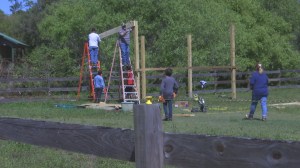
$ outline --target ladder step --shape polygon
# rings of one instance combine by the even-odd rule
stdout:
[[[139,99],[124,99],[125,103],[127,101],[139,101]]]

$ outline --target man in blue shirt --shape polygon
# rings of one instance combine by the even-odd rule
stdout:
[[[268,110],[267,106],[268,88],[268,76],[264,72],[262,66],[262,64],[258,63],[256,66],[256,71],[252,73],[250,80],[250,87],[252,91],[252,100],[249,114],[246,115],[246,118],[251,119],[253,119],[254,114],[256,109],[256,107],[259,101],[261,102],[262,116],[262,121],[265,121],[267,118]]]
[[[95,98],[95,103],[99,103],[100,102],[102,93],[105,87],[105,85],[104,80],[102,76],[102,72],[103,71],[99,70],[97,75],[94,78],[94,82]]]

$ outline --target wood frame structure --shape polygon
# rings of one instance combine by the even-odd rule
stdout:
[[[236,99],[236,79],[235,52],[235,28],[233,24],[232,24],[230,28],[230,57],[231,59],[230,66],[201,66],[193,67],[192,64],[192,37],[191,35],[187,35],[187,67],[170,67],[175,70],[178,69],[182,70],[183,69],[187,69],[188,73],[188,95],[191,99],[192,97],[193,92],[192,88],[193,84],[192,78],[193,70],[231,70],[231,77],[232,95],[232,99]],[[142,67],[140,70],[137,66],[135,70],[135,71],[143,73],[142,74],[142,94],[141,98],[145,99],[147,93],[146,92],[146,71],[162,71],[166,69],[166,67],[154,68],[146,68],[145,63],[146,65],[145,59],[146,55],[145,48],[145,39],[143,35],[141,38],[141,53]],[[138,61],[135,65],[139,65]],[[140,60],[136,58],[136,61]],[[139,79],[135,80],[138,81]]]
[[[193,81],[192,80],[192,76],[193,70],[231,70],[232,99],[236,99],[236,80],[235,73],[236,75],[235,56],[235,28],[234,24],[231,24],[230,31],[230,66],[192,66],[192,35],[187,35],[187,67],[170,67],[175,70],[178,69],[187,69],[188,73],[188,95],[191,99],[193,94],[192,85]],[[138,21],[130,21],[126,23],[126,27],[133,28],[134,48],[135,64],[135,68],[136,76],[135,74],[136,87],[140,98],[145,99],[146,95],[146,71],[162,71],[166,69],[166,67],[152,68],[146,68],[146,61],[145,56],[146,58],[145,43],[145,37],[141,35],[140,41],[141,39],[141,45],[139,48],[139,40]],[[117,33],[120,30],[121,26],[119,26],[104,32],[98,35],[103,39]],[[141,51],[141,57],[141,59],[139,54]],[[142,79],[142,86],[141,83],[141,77]],[[141,68],[139,67],[141,62]],[[141,46],[141,50],[140,52],[140,48]]]
[[[138,22],[134,20],[135,21],[130,21],[126,23],[125,23],[127,28],[132,28],[133,30],[134,47],[135,65],[135,69],[139,69],[140,67],[139,62],[140,64],[139,58],[140,60],[139,53],[139,42],[138,37],[139,33],[138,28]],[[118,33],[121,28],[121,26],[117,26],[119,27],[116,27],[107,31],[103,32],[99,34],[100,38],[103,39],[115,34]],[[136,85],[137,91],[140,98],[140,72],[137,72],[135,76]]]

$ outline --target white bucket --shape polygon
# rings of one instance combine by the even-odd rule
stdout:
[[[122,111],[127,112],[132,112],[133,110],[133,106],[134,102],[121,102]]]

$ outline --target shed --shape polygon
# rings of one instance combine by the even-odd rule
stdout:
[[[19,59],[23,57],[25,53],[25,48],[29,46],[28,45],[20,41],[5,34],[0,32],[0,71],[1,73],[7,71],[7,69],[16,63],[17,59]]]
[[[28,47],[28,45],[24,43],[20,42],[20,41],[5,34],[0,32],[0,55],[1,61],[6,60],[11,62],[14,63],[17,58],[21,58],[24,55],[25,47]]]

